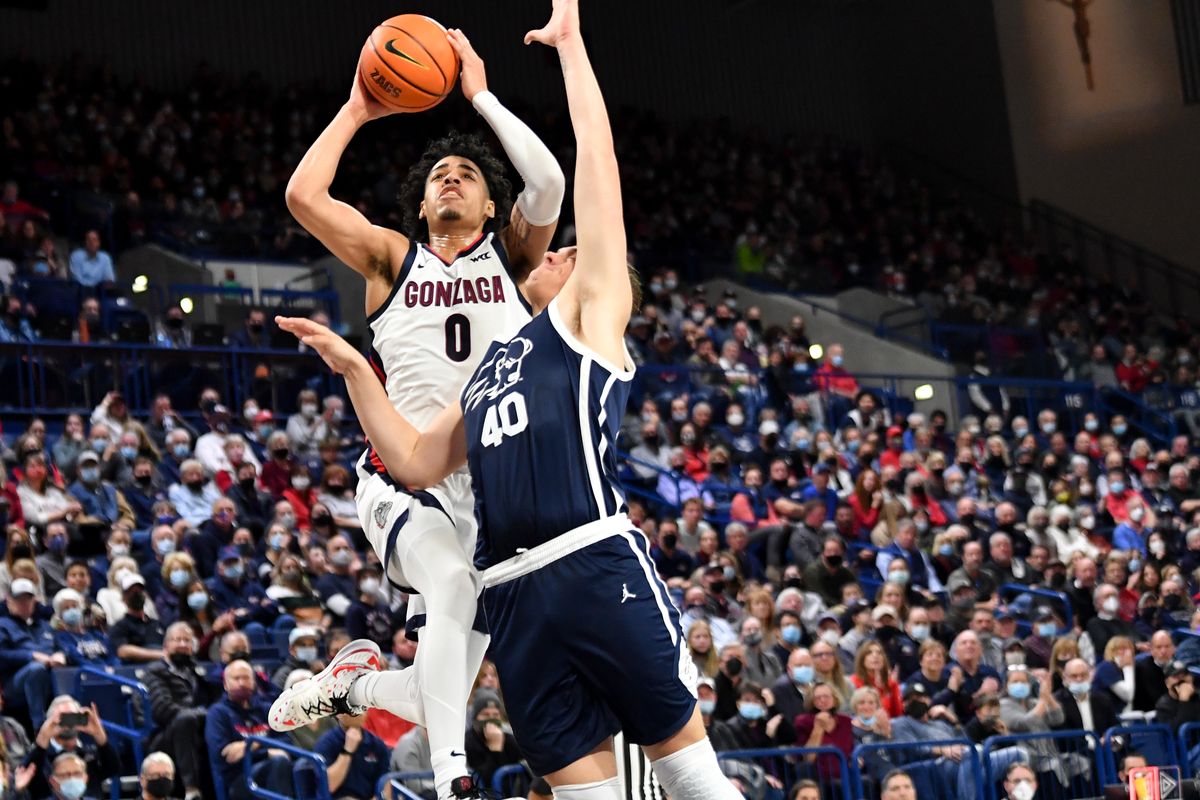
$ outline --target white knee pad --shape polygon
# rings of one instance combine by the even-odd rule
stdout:
[[[553,793],[555,800],[621,800],[622,796],[618,779],[615,777],[597,782],[585,784],[562,785],[554,788]]]
[[[706,738],[676,752],[652,762],[651,765],[659,781],[673,800],[742,800],[742,796],[721,771],[710,741]]]

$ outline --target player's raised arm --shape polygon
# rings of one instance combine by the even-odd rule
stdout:
[[[371,98],[361,83],[361,73],[357,70],[350,97],[300,161],[288,184],[285,195],[288,208],[300,224],[327,247],[331,253],[369,280],[381,278],[390,286],[392,253],[403,254],[408,248],[408,240],[401,233],[373,225],[351,205],[334,199],[329,191],[341,158],[350,141],[361,126],[371,120],[394,113]]]
[[[577,312],[584,339],[599,350],[623,352],[620,342],[631,313],[632,291],[629,280],[619,172],[606,107],[580,35],[578,0],[554,0],[552,18],[544,28],[526,34],[526,44],[536,41],[558,49],[577,148],[574,200],[578,250],[574,269],[559,298],[560,309],[566,319]],[[570,306],[578,302],[578,311]]]
[[[504,106],[488,88],[484,63],[461,30],[451,28],[446,37],[461,59],[461,84],[464,95],[495,132],[511,162],[523,180],[524,185],[513,207],[509,224],[501,234],[515,277],[520,277],[526,269],[541,262],[555,232],[565,191],[565,177],[553,154],[531,129]]]
[[[365,358],[346,341],[326,327],[309,319],[278,316],[275,321],[281,329],[291,332],[320,355],[335,373],[343,375],[360,425],[383,462],[388,474],[408,487],[423,489],[436,484],[466,462],[466,442],[461,409],[458,401],[444,409],[431,423],[427,431],[419,431],[392,406],[384,388]]]

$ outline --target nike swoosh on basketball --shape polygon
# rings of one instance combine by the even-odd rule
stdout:
[[[427,66],[394,46],[395,39],[385,42],[385,50],[390,53],[399,57],[423,69],[428,69]]]

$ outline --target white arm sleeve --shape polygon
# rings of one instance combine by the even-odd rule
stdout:
[[[502,105],[496,96],[489,91],[476,93],[472,104],[497,135],[506,153],[523,180],[524,186],[515,203],[527,221],[534,226],[547,226],[558,219],[565,190],[565,178],[561,168],[551,152],[530,128]]]

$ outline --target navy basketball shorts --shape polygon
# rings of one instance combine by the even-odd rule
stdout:
[[[687,652],[678,614],[655,571],[642,533],[635,531],[608,536],[512,580],[484,589],[482,603],[492,637],[491,650],[500,676],[508,715],[518,743],[535,775],[546,775],[572,764],[621,729],[630,742],[641,745],[657,744],[678,732],[691,719],[696,699],[696,670]]]

